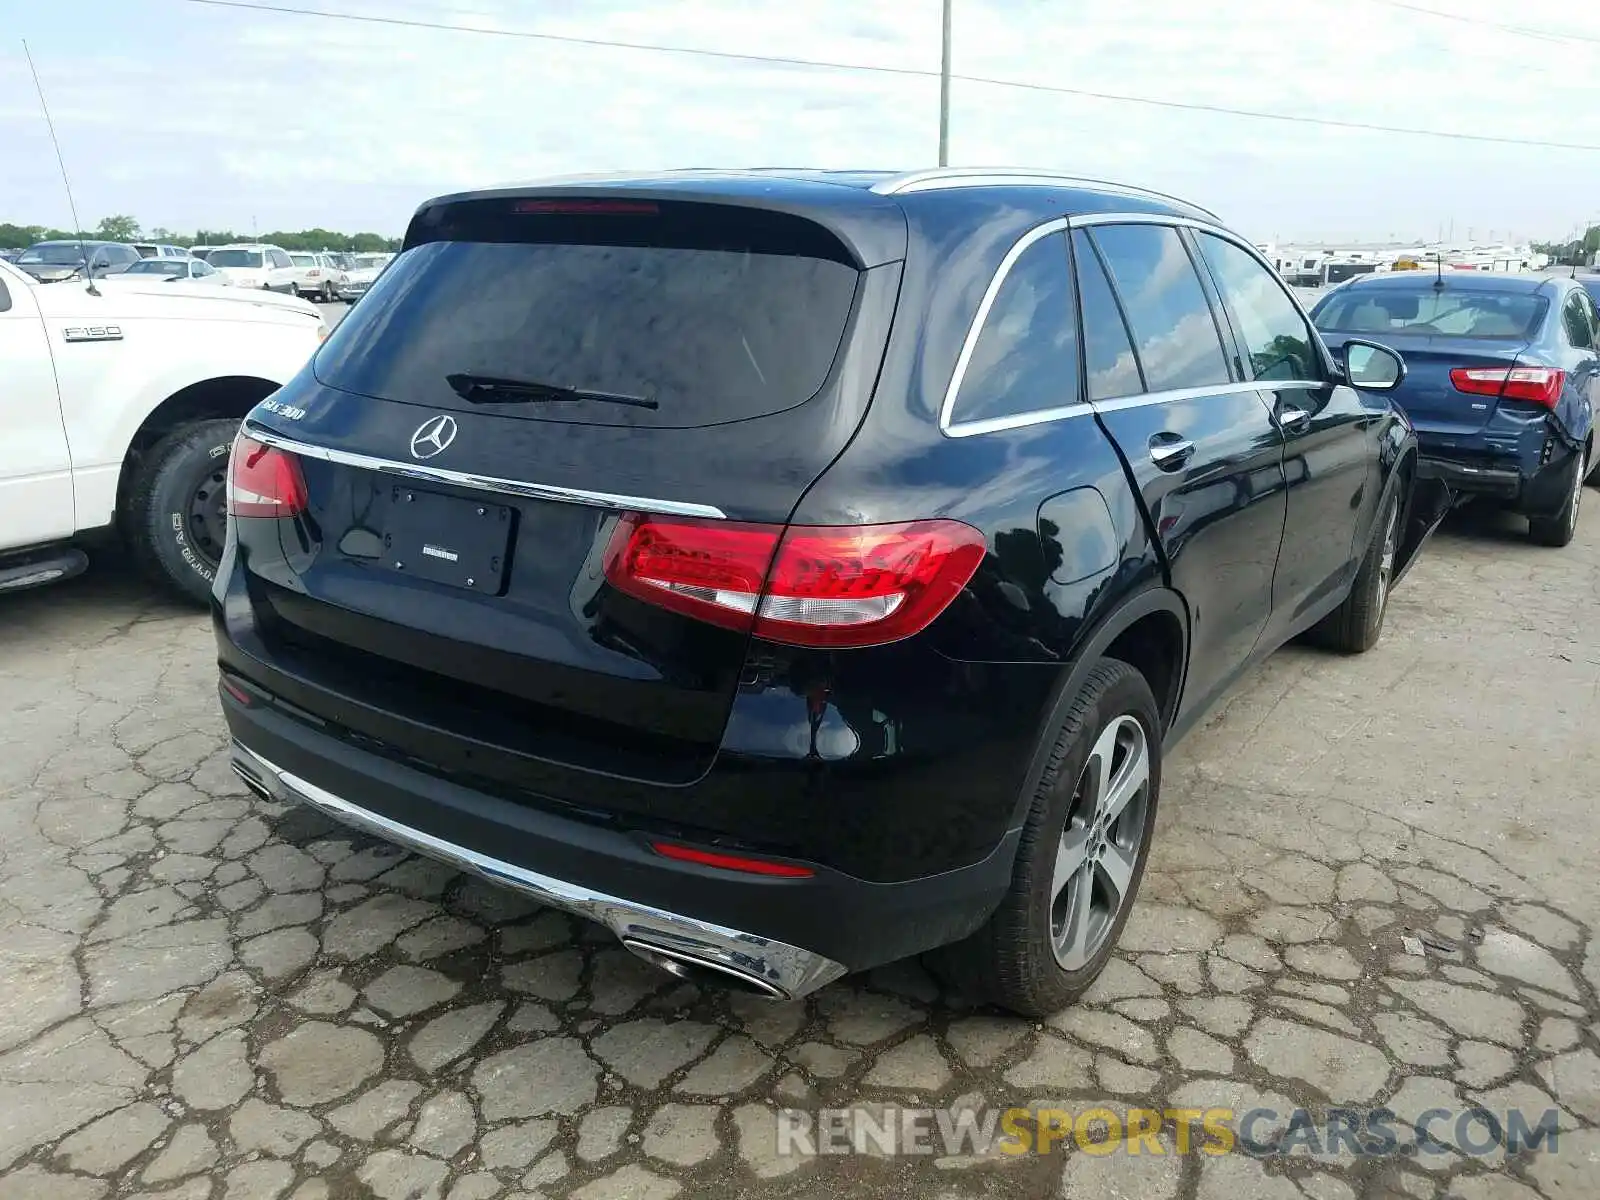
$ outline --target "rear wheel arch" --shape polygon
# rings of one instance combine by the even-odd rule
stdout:
[[[1155,695],[1164,731],[1171,729],[1178,711],[1187,667],[1189,619],[1187,608],[1179,594],[1159,585],[1138,593],[1099,620],[1075,650],[1070,667],[1065,668],[1039,725],[1029,766],[1018,794],[1008,829],[1020,825],[1044,775],[1058,733],[1095,664],[1102,657],[1118,658],[1139,670]]]
[[[115,523],[134,560],[150,578],[190,602],[205,603],[221,556],[223,516],[222,497],[229,449],[240,422],[256,404],[280,386],[260,377],[230,376],[205,380],[179,390],[152,410],[133,437],[119,474]]]
[[[190,384],[169,396],[154,407],[136,430],[125,453],[119,474],[117,516],[120,524],[132,486],[145,456],[168,436],[182,427],[216,419],[242,419],[255,405],[280,387],[279,383],[255,376],[221,376]]]

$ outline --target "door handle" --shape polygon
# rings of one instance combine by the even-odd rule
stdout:
[[[1311,419],[1311,413],[1295,408],[1285,407],[1278,412],[1278,420],[1281,430],[1298,432],[1303,430],[1309,426]]]
[[[1181,467],[1193,454],[1195,447],[1193,441],[1173,434],[1157,434],[1151,438],[1148,449],[1151,460],[1159,469],[1169,470]]]

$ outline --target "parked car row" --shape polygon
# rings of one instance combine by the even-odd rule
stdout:
[[[270,244],[201,245],[189,249],[162,243],[125,243],[94,240],[45,241],[6,257],[42,283],[84,278],[103,279],[125,274],[158,275],[169,280],[250,287],[331,302],[338,299],[352,300],[362,294],[392,255],[351,255],[328,252],[291,252]]]

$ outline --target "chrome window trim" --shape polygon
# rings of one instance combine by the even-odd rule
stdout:
[[[1282,279],[1281,275],[1259,249],[1239,235],[1222,226],[1183,217],[1140,213],[1096,213],[1079,215],[1068,218],[1069,226],[1074,229],[1113,224],[1154,224],[1185,227],[1200,232],[1209,234],[1231,243],[1244,251],[1265,268],[1311,329],[1315,332],[1315,326],[1300,299]]]
[[[1054,233],[1098,225],[1139,224],[1182,226],[1213,234],[1245,250],[1276,278],[1276,273],[1257,249],[1226,228],[1188,218],[1144,213],[1100,213],[1050,219],[1029,229],[1007,251],[989,284],[967,332],[939,412],[939,430],[944,437],[961,438],[1054,422],[1097,412],[1108,412],[1207,396],[1229,395],[1255,391],[1308,390],[1334,386],[1337,380],[1255,380],[1144,393],[1105,400],[1090,401],[998,417],[961,421],[953,420],[954,405],[981,332],[1002,285],[1017,260],[1032,244]],[[1280,286],[1312,331],[1316,329],[1296,296],[1280,282]]]
[[[1267,391],[1310,390],[1334,386],[1332,382],[1307,380],[1261,381],[1257,380],[1144,393],[1109,399],[1082,402],[1077,404],[1007,416],[956,423],[942,430],[946,437],[960,438],[1054,422],[1071,418],[1194,399]]]
[[[1048,220],[1027,230],[1011,247],[1002,259],[988,285],[965,336],[953,371],[940,406],[938,424],[941,432],[947,436],[970,436],[970,432],[982,432],[987,430],[974,429],[969,432],[956,432],[965,427],[986,426],[998,421],[1008,421],[1011,417],[988,418],[962,422],[953,421],[954,405],[984,325],[1000,290],[1014,265],[1026,251],[1039,241],[1055,233],[1064,233],[1068,227],[1067,217]],[[1048,410],[1059,414],[1061,409]]]
[[[262,443],[305,457],[417,480],[534,499],[587,505],[615,510],[720,520],[727,519],[725,512],[713,506],[699,503],[608,493],[460,472],[418,463],[408,463],[307,443],[278,434],[246,419],[243,428],[246,435]]]

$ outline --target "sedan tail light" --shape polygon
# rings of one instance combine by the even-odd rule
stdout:
[[[227,494],[227,510],[232,516],[274,518],[295,516],[306,511],[308,496],[298,459],[290,453],[261,443],[241,433],[235,440],[230,458]]]
[[[644,602],[781,643],[815,647],[859,647],[898,641],[925,629],[967,585],[985,555],[985,539],[976,529],[949,519],[862,526],[777,526],[628,514],[619,521],[605,554],[605,575],[613,587]]]
[[[1554,409],[1564,387],[1564,371],[1556,368],[1515,365],[1510,367],[1456,368],[1450,371],[1451,382],[1458,391],[1470,394],[1495,396],[1504,399],[1530,402]]]

